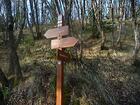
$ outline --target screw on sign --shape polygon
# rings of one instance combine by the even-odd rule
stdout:
[[[64,61],[66,61],[70,58],[69,54],[64,52],[64,48],[71,47],[73,47],[78,41],[77,39],[73,37],[68,37],[64,38],[61,36],[67,36],[69,33],[69,29],[67,28],[70,28],[66,25],[67,26],[62,26],[63,24],[63,17],[64,16],[60,15],[58,17],[58,28],[51,29],[47,31],[44,35],[45,37],[49,39],[50,38],[57,38],[52,40],[51,41],[51,49],[57,49],[57,73],[56,88],[56,105],[63,105],[63,90],[64,74],[63,68],[64,66]]]

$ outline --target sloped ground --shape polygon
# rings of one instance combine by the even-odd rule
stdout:
[[[126,63],[116,59],[100,57],[92,61],[97,63],[96,64],[98,64],[92,67],[96,68],[95,70],[96,74],[95,76],[96,78],[94,82],[97,86],[97,91],[101,92],[101,96],[106,96],[104,97],[105,101],[108,105],[108,101],[110,105],[114,104],[115,105],[117,104],[122,105],[139,105],[140,103],[139,99],[140,97],[140,90],[139,92],[140,84],[140,80],[139,76],[140,76],[136,68]],[[93,63],[88,66],[94,65],[94,63]],[[109,99],[106,99],[105,98],[107,98]],[[99,84],[98,82],[99,80]]]
[[[8,61],[7,63],[8,59],[8,52],[6,48],[0,48],[0,66],[3,71],[3,68],[6,73],[9,71],[7,71],[8,65]]]
[[[76,60],[68,62],[65,66],[65,72],[64,95],[65,105],[140,105],[140,76],[139,67],[134,66],[131,64],[131,60],[129,60],[133,45],[132,46],[128,45],[128,41],[124,43],[122,49],[116,50],[111,49],[106,51],[99,51],[99,47],[100,43],[98,41],[90,39],[89,43],[85,43],[84,53],[82,61]],[[55,70],[56,70],[55,65],[56,62],[54,57],[55,55],[55,50],[52,51],[49,47],[48,41],[44,40],[40,40],[35,43],[31,46],[21,46],[19,50],[20,57],[24,75],[25,77],[25,81],[16,86],[10,95],[9,101],[9,105],[32,105],[30,104],[39,105],[45,105],[46,102],[49,105],[55,105],[55,77],[56,79]],[[94,46],[87,47],[89,44]],[[72,53],[73,56],[76,53]]]

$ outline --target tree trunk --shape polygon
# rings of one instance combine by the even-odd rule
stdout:
[[[133,52],[133,56],[134,62],[135,64],[135,60],[136,61],[139,50],[140,46],[140,37],[138,29],[137,21],[136,12],[136,0],[131,0],[131,6],[132,12],[131,10],[132,14],[132,19],[133,27],[135,38],[135,47]]]
[[[1,88],[0,89],[0,105],[7,105],[5,103],[3,94]]]
[[[81,5],[81,19],[82,19],[82,22],[81,22],[82,23],[82,29],[84,31],[85,28],[84,21],[85,21],[85,0],[83,0],[83,3],[82,2],[80,2],[80,5]],[[83,4],[83,5],[82,5]]]
[[[124,14],[125,9],[124,11],[125,7],[124,8],[125,3],[125,0],[121,1],[120,0],[120,5],[119,9],[120,7],[119,11],[120,15],[119,22],[119,33],[116,45],[122,46],[121,45],[121,36],[123,35],[121,35],[123,23],[122,24],[123,20]]]
[[[135,26],[135,25],[133,26],[134,27],[134,35],[135,35],[135,47],[133,52],[133,56],[135,61],[137,59],[138,53],[139,52],[139,48],[140,48],[140,35],[139,35],[138,26],[137,25]],[[134,24],[134,23],[133,23]]]
[[[2,87],[0,87],[0,105],[6,105],[6,102],[3,95],[2,88],[9,87],[9,82],[7,78],[1,68],[0,69],[0,82],[2,85]]]
[[[35,14],[36,18],[36,22],[35,26],[36,30],[36,39],[40,39],[41,38],[41,34],[39,24],[39,20],[38,16],[39,18],[38,7],[38,0],[33,0],[34,2]]]
[[[17,50],[19,44],[20,43],[22,38],[23,38],[23,30],[25,25],[26,15],[27,17],[26,12],[27,14],[26,8],[26,4],[27,4],[26,0],[23,0],[23,8],[22,12],[23,12],[22,18],[20,22],[19,31],[18,37],[15,43],[17,45],[15,45]]]
[[[58,14],[61,14],[61,12],[58,0],[55,0],[55,2],[57,9]]]
[[[62,0],[63,5],[65,14],[65,22],[70,28],[71,26],[70,22],[71,18],[72,6],[73,3],[72,0],[66,1],[64,1]]]
[[[19,59],[17,54],[16,49],[15,39],[13,31],[14,24],[13,19],[11,7],[11,1],[9,0],[4,0],[5,5],[6,9],[6,13],[7,25],[7,34],[9,38],[9,52],[10,56],[9,61],[9,69],[12,73],[13,72],[13,70],[16,75],[16,79],[18,79],[22,78],[21,68],[20,67]]]
[[[31,21],[32,23],[30,25],[29,16],[27,16],[27,21],[30,28],[30,30],[33,36],[33,39],[36,39],[36,37],[35,37],[33,29],[32,29],[35,24],[35,19],[33,7],[33,1],[31,0],[29,0],[30,7],[31,13]],[[27,5],[26,6],[27,8]]]
[[[38,14],[37,1],[35,0],[29,0],[31,13],[32,24],[32,27],[31,26],[31,25],[29,25],[30,27],[30,30],[33,35],[33,37],[35,40],[40,38],[41,36],[40,30],[39,29],[39,25]],[[34,31],[35,30],[31,29],[31,27],[32,29],[35,25],[36,34],[34,34],[33,30]],[[28,20],[28,24],[30,24],[29,22],[29,18]],[[35,10],[35,11],[34,12],[34,10]]]
[[[112,47],[114,47],[114,5],[112,1],[113,0],[110,0],[110,17],[112,21]]]
[[[9,82],[7,78],[1,69],[0,67],[0,82],[2,85],[2,87],[9,87]]]
[[[106,49],[105,45],[106,37],[103,31],[104,30],[97,29],[99,30],[101,31],[99,31],[102,37],[101,46],[101,50],[102,50]],[[99,28],[99,27],[98,26],[98,28]]]
[[[29,19],[28,12],[26,16],[27,18],[27,23],[28,25],[33,38],[34,40],[35,38],[35,36],[33,31],[32,26]],[[27,3],[26,6],[27,8]],[[27,9],[27,11],[28,11],[28,10]]]
[[[99,15],[98,17],[96,11],[95,13],[96,10],[94,1],[92,1],[92,5],[95,18],[97,28],[102,38],[101,45],[101,50],[102,50],[106,49],[105,45],[106,37],[103,30],[101,26],[101,22],[99,20]],[[96,2],[96,1],[95,0],[95,2]]]

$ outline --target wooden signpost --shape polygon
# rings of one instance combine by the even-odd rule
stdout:
[[[46,32],[44,36],[49,39],[50,38],[55,38],[59,36],[61,33],[61,36],[65,36],[69,34],[68,26],[62,26],[62,27],[51,29]]]
[[[51,41],[51,47],[52,49],[56,49],[63,48],[72,47],[77,43],[77,39],[73,37],[68,37],[66,38],[56,39]]]
[[[51,49],[57,49],[57,72],[56,87],[56,105],[63,105],[63,90],[64,74],[64,69],[63,71],[64,67],[63,69],[64,65],[64,61],[70,60],[69,59],[70,57],[68,53],[64,52],[64,48],[71,47],[72,47],[76,44],[78,40],[77,39],[73,37],[69,37],[63,38],[63,36],[67,36],[69,33],[69,27],[67,26],[63,26],[63,17],[64,16],[60,15],[58,17],[58,28],[51,29],[47,31],[44,35],[46,38],[58,38],[56,39],[51,40]]]

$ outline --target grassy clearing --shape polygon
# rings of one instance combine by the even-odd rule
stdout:
[[[126,104],[129,105],[139,105],[140,101],[139,100],[140,76],[139,67],[133,66],[131,62],[130,58],[134,47],[134,40],[133,40],[130,32],[129,32],[122,44],[122,48],[105,50],[100,51],[100,45],[101,39],[96,39],[88,38],[84,41],[83,58],[80,62],[77,58],[74,62],[73,60],[65,64],[65,70],[64,95],[65,105],[67,105],[70,103],[73,105],[120,105]],[[20,62],[22,66],[22,70],[25,78],[24,81],[15,87],[9,101],[15,105],[22,105],[22,104],[26,105],[27,103],[32,104],[33,102],[39,105],[43,105],[47,99],[47,104],[54,105],[55,96],[55,92],[56,66],[56,60],[55,56],[57,51],[50,49],[50,41],[45,39],[34,42],[31,36],[29,34],[22,42],[19,47],[18,52],[20,58]],[[106,46],[111,47],[111,33],[106,33],[108,42],[107,41]],[[74,50],[76,49],[72,48],[67,51],[71,53],[71,55],[75,55]],[[0,51],[4,57],[7,54],[1,52],[1,49]],[[19,100],[13,100],[17,98],[15,97],[19,97]],[[115,32],[116,38],[118,33],[119,32]],[[45,90],[46,94],[43,94]],[[90,37],[89,33],[88,35]],[[85,36],[87,35],[82,35]],[[78,53],[79,55],[79,50]]]

